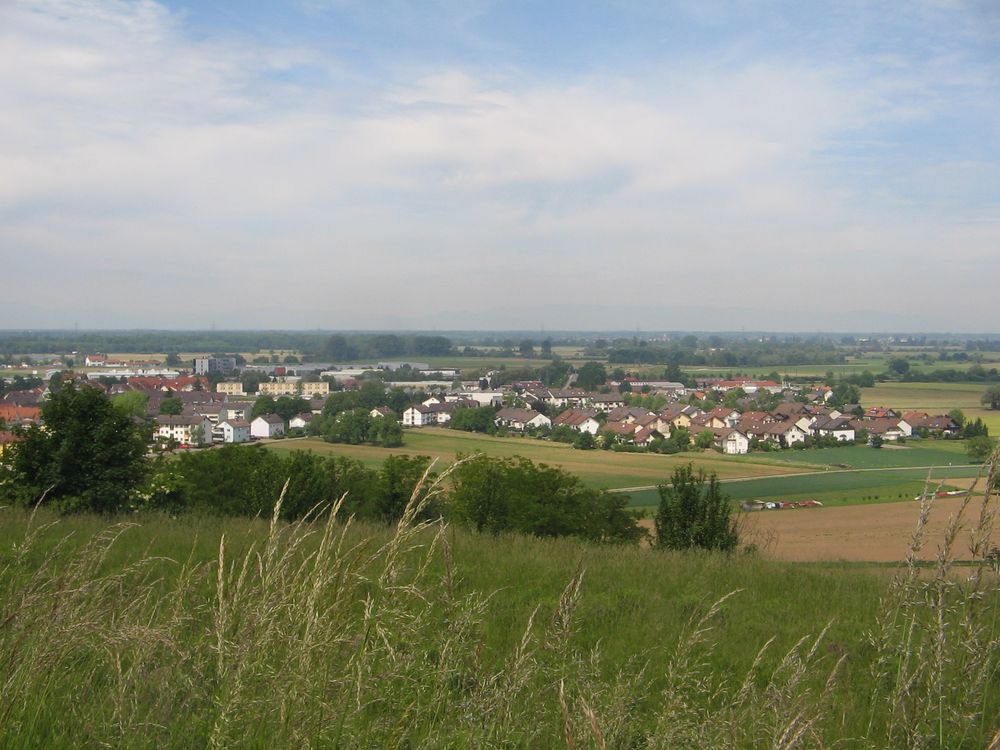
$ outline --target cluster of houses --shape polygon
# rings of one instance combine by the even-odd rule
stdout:
[[[154,440],[196,447],[214,443],[237,444],[259,439],[272,439],[284,437],[291,430],[304,429],[314,416],[322,412],[326,396],[308,398],[310,411],[298,414],[286,421],[282,416],[272,413],[253,416],[254,400],[232,400],[234,396],[226,392],[210,391],[206,388],[189,388],[182,390],[172,390],[162,385],[157,389],[143,391],[147,396],[147,413],[154,421]],[[168,397],[180,400],[182,406],[180,415],[159,414],[161,402]],[[112,391],[119,391],[122,386],[111,386]]]
[[[917,432],[948,436],[956,435],[960,428],[950,416],[910,412],[901,414],[889,408],[873,407],[863,412],[858,405],[829,406],[832,390],[824,386],[807,391],[805,402],[794,397],[802,395],[785,384],[764,380],[700,379],[692,389],[681,383],[627,378],[614,386],[664,396],[671,402],[657,410],[628,405],[621,390],[602,393],[576,388],[550,389],[538,381],[521,381],[491,390],[478,382],[458,383],[397,415],[387,408],[371,409],[371,415],[397,419],[405,428],[447,424],[458,409],[489,406],[496,410],[494,424],[514,432],[537,433],[560,427],[602,436],[609,441],[643,447],[658,439],[668,439],[681,427],[694,438],[708,430],[713,446],[728,454],[746,454],[752,446],[791,447],[813,437],[828,437],[840,442],[855,442],[861,434],[892,442]],[[153,420],[156,440],[197,447],[214,443],[244,443],[254,439],[278,438],[293,430],[304,429],[315,415],[321,414],[330,384],[283,378],[260,384],[260,395],[298,395],[308,399],[310,410],[287,421],[275,413],[252,417],[254,402],[246,396],[240,383],[220,382],[213,391],[207,378],[199,375],[129,377],[126,382],[108,385],[89,381],[112,397],[133,390],[145,394],[147,415]],[[40,422],[40,403],[46,396],[47,386],[8,393],[0,400],[0,419],[9,427]],[[768,411],[753,411],[751,406],[736,408],[721,406],[705,410],[681,400],[693,396],[699,399],[724,394],[738,388],[748,396],[766,393],[786,399]],[[159,414],[166,397],[181,401],[181,414]],[[0,436],[0,449],[15,438],[8,433]]]
[[[162,377],[158,376],[137,376],[128,378],[126,382],[106,385],[96,381],[87,381],[87,386],[98,389],[113,397],[132,391],[141,392],[146,398],[146,414],[154,423],[153,438],[159,441],[191,446],[201,446],[213,443],[244,443],[254,439],[283,437],[288,430],[302,429],[322,409],[325,399],[319,396],[309,399],[310,411],[296,416],[287,421],[275,413],[252,417],[254,400],[234,400],[225,392],[211,391],[207,378],[199,376]],[[0,420],[10,428],[41,423],[41,404],[48,394],[47,385],[36,388],[9,392],[0,400]],[[181,414],[160,414],[161,406],[168,397],[181,402]],[[7,446],[17,438],[8,431],[0,434],[0,446]]]
[[[960,426],[949,416],[910,412],[903,414],[881,406],[862,411],[856,404],[838,409],[827,405],[830,391],[824,387],[809,393],[810,403],[788,399],[769,411],[743,410],[722,406],[708,410],[676,401],[657,411],[627,404],[622,392],[598,393],[578,389],[548,390],[535,383],[521,383],[513,406],[500,407],[495,416],[495,424],[516,432],[538,432],[563,427],[604,437],[612,442],[648,447],[655,439],[668,439],[681,427],[694,439],[707,430],[713,446],[729,455],[747,454],[753,446],[790,448],[811,438],[828,438],[845,443],[855,442],[860,436],[894,442],[911,436],[918,430],[942,436],[956,436]],[[402,413],[403,426],[414,427],[447,424],[457,409],[487,405],[499,406],[505,397],[503,392],[468,392],[434,396]],[[714,381],[709,388],[721,393],[739,387],[747,394],[761,389],[775,394],[784,390],[778,382],[744,381]],[[682,384],[668,384],[676,398],[682,395]]]

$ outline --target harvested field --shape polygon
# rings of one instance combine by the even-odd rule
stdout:
[[[903,560],[907,554],[920,511],[920,502],[906,502],[850,506],[835,508],[808,508],[773,511],[763,511],[741,514],[739,519],[746,524],[746,537],[756,542],[766,556],[786,561],[807,562],[816,561],[893,562]],[[940,541],[950,518],[962,505],[962,497],[935,499],[926,531],[927,542],[919,559],[930,561],[935,559]],[[963,528],[958,537],[954,554],[957,559],[969,559],[969,530],[978,517],[982,506],[982,497],[973,497],[965,511]],[[993,544],[1000,545],[1000,523],[992,535]],[[652,529],[652,521],[647,519],[642,523]]]

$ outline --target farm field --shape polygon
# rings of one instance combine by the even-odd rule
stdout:
[[[909,502],[835,508],[814,508],[746,513],[741,516],[748,535],[758,538],[767,555],[786,561],[817,561],[888,562],[897,561],[906,556],[920,511],[920,502]],[[920,560],[934,560],[937,553],[937,540],[942,538],[950,516],[959,510],[963,498],[952,497],[935,499],[926,532],[933,541],[921,551]],[[964,517],[971,522],[978,518],[982,505],[981,498],[973,498]],[[967,533],[960,533],[956,555],[960,558],[968,558]],[[992,544],[1000,544],[1000,526],[992,531]]]
[[[862,404],[866,406],[879,405],[889,406],[900,411],[914,410],[932,413],[940,413],[956,408],[961,409],[969,421],[981,417],[993,435],[1000,435],[1000,412],[983,408],[980,401],[989,384],[981,383],[879,383],[873,388],[862,388]]]
[[[361,461],[370,466],[379,465],[388,455],[427,455],[450,464],[458,455],[480,452],[497,457],[520,456],[561,468],[580,477],[589,486],[603,488],[645,486],[659,483],[667,479],[675,467],[691,462],[709,472],[715,471],[720,477],[754,477],[803,471],[800,466],[778,464],[772,461],[732,460],[712,452],[686,453],[671,455],[623,453],[597,450],[579,451],[566,444],[516,437],[493,437],[438,428],[421,428],[404,431],[405,446],[390,449],[368,446],[354,446],[328,443],[315,438],[271,442],[266,444],[269,449],[278,451],[307,450],[329,455],[344,455]]]
[[[876,449],[861,445],[830,448],[799,450],[788,450],[768,454],[774,461],[810,465],[821,464],[842,468],[892,468],[958,465],[969,463],[966,454],[964,441],[927,440],[922,442],[910,441],[904,446],[891,445]]]
[[[722,367],[692,366],[682,366],[682,370],[689,373],[716,376],[740,372],[753,376],[763,376],[773,371],[785,376],[813,376],[822,377],[828,372],[832,372],[836,375],[860,374],[866,370],[875,374],[887,372],[889,359],[899,356],[908,358],[912,372],[927,372],[940,369],[966,370],[975,364],[981,364],[984,368],[1000,367],[1000,353],[984,352],[982,362],[969,361],[961,362],[909,359],[917,354],[904,352],[895,352],[891,354],[879,353],[857,357],[848,357],[846,362],[842,363],[795,365],[788,364]],[[657,367],[662,371],[663,366],[649,366],[654,372]]]
[[[918,468],[850,470],[839,470],[790,476],[780,476],[752,479],[723,481],[723,489],[734,501],[759,500],[794,501],[812,499],[819,500],[826,505],[842,505],[871,504],[911,500],[923,490],[929,470]],[[932,470],[932,481],[955,479],[966,479],[976,476],[979,470],[978,466],[967,467],[963,466]],[[653,508],[660,500],[655,489],[629,491],[630,503],[634,507]]]

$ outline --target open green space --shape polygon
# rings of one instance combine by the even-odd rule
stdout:
[[[828,504],[843,505],[867,502],[887,502],[912,499],[923,491],[929,470],[918,468],[901,468],[897,469],[856,471],[832,471],[794,476],[781,476],[723,482],[723,489],[734,501],[755,500],[793,500],[816,499]],[[976,477],[981,468],[977,466],[957,466],[930,470],[933,487],[941,480]],[[658,505],[659,497],[655,489],[629,492],[630,505],[638,507],[651,507]]]
[[[773,460],[796,464],[814,465],[819,464],[841,468],[876,468],[945,466],[969,463],[965,451],[965,441],[925,440],[921,441],[911,441],[901,446],[891,445],[878,449],[862,445],[854,445],[841,447],[797,450],[785,450],[768,454]]]
[[[125,524],[88,514],[63,518],[43,507],[32,520],[22,510],[0,509],[0,663],[5,664],[5,689],[0,692],[0,748],[83,747],[173,748],[232,747],[565,747],[569,735],[578,747],[901,747],[891,737],[933,733],[936,747],[987,747],[998,725],[1000,651],[994,637],[999,605],[987,570],[982,592],[927,570],[890,589],[891,570],[842,564],[787,564],[752,555],[659,552],[639,547],[600,547],[564,539],[480,535],[453,528],[332,524],[323,542],[324,523],[269,527],[263,520],[138,515]],[[807,743],[781,742],[804,723],[809,730]],[[884,663],[892,664],[906,692],[884,677]],[[900,699],[912,710],[893,712]]]
[[[488,436],[440,428],[421,428],[404,430],[404,447],[386,448],[326,443],[318,439],[279,441],[266,444],[269,449],[279,451],[308,450],[323,454],[342,455],[357,459],[370,466],[380,465],[388,455],[427,455],[449,464],[459,456],[479,452],[496,457],[522,456],[538,462],[558,467],[578,476],[589,486],[603,488],[642,486],[659,483],[669,477],[675,467],[690,462],[708,472],[715,472],[721,477],[740,477],[769,475],[801,471],[800,467],[780,464],[772,461],[734,460],[712,452],[687,453],[668,455],[591,450],[577,450],[566,444],[530,438]]]

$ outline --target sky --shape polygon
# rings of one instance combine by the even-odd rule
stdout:
[[[998,332],[996,283],[1000,280],[1000,2],[913,0],[906,2],[685,2],[422,0],[169,0],[0,0],[0,328],[121,328],[707,330]]]

